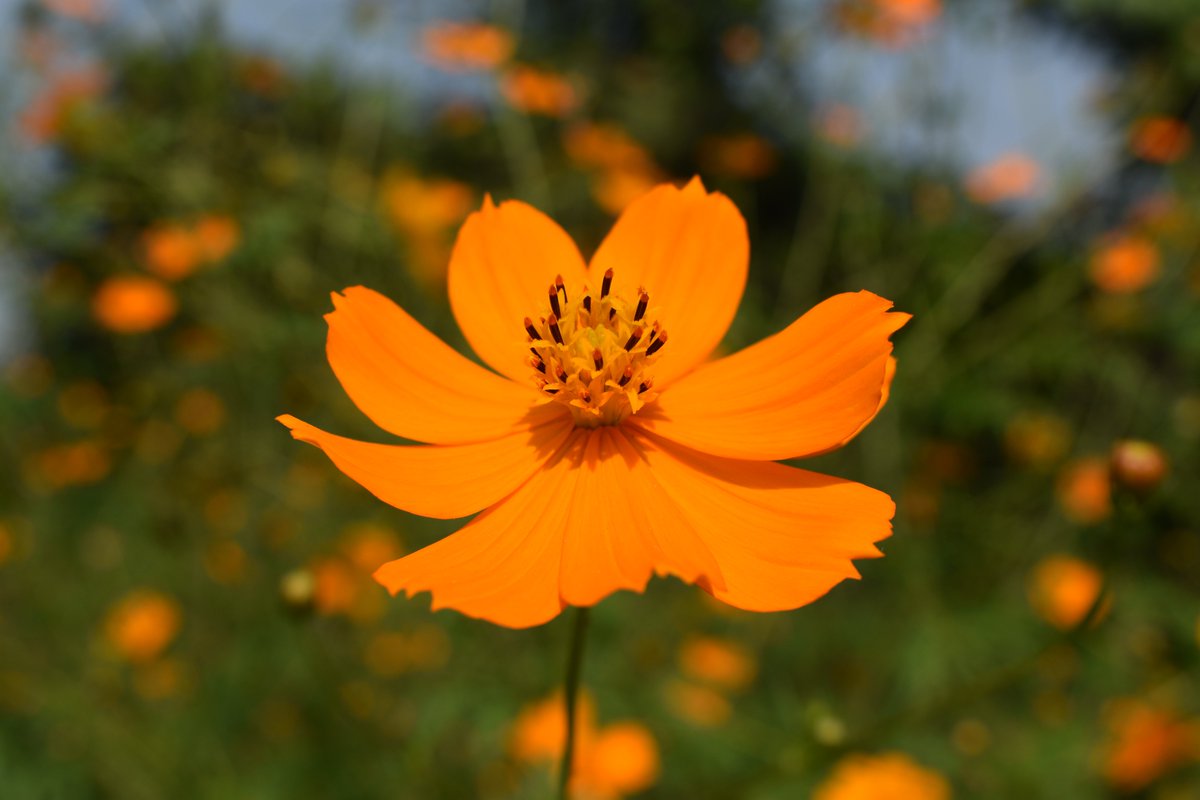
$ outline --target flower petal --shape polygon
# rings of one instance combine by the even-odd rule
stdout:
[[[630,422],[688,447],[719,456],[757,460],[777,460],[818,454],[841,446],[860,431],[885,403],[892,372],[890,337],[911,315],[888,311],[893,303],[867,291],[837,295],[819,304],[781,332],[726,358],[702,366],[663,392],[655,405],[644,409]]]
[[[481,513],[461,530],[410,555],[384,564],[373,576],[394,595],[402,590],[410,597],[425,590],[432,593],[432,609],[451,608],[469,616],[516,629],[542,624],[555,617],[565,607],[559,592],[559,572],[563,542],[563,529],[570,511],[572,472],[570,461],[560,457],[537,472],[511,496]],[[567,446],[578,442],[580,434],[576,434]]]
[[[654,369],[656,384],[661,388],[705,359],[722,339],[734,317],[746,284],[749,258],[749,242],[745,222],[734,204],[721,193],[707,193],[698,177],[681,190],[669,184],[659,186],[626,208],[595,254],[589,267],[589,284],[598,286],[606,269],[614,270],[613,292],[635,301],[639,287],[645,288],[670,339]]]
[[[453,313],[468,342],[484,362],[514,380],[532,386],[528,347],[522,322],[526,316],[534,317],[548,305],[547,290],[561,274],[568,287],[580,287],[584,280],[584,265],[575,243],[553,220],[527,204],[510,200],[496,207],[488,196],[481,210],[470,215],[459,232],[450,261],[447,283]]]
[[[325,316],[329,326],[327,353],[333,371],[354,403],[379,426],[402,438],[437,444],[457,444],[493,439],[543,421],[560,411],[541,401],[532,386],[519,385],[488,371],[456,352],[383,295],[363,287],[351,287],[332,297],[336,309]]]
[[[687,521],[671,503],[666,501],[644,459],[619,429],[603,427],[590,432],[568,459],[573,461],[575,481],[572,511],[567,520],[560,578],[561,596],[568,605],[591,606],[618,589],[642,592],[652,574],[675,575],[684,581],[723,584],[720,567]]]
[[[591,605],[620,588],[641,592],[652,574],[671,575],[704,585],[725,586],[719,566],[691,526],[657,486],[644,459],[618,429],[577,430],[556,456],[538,471],[521,488],[452,535],[413,554],[382,566],[375,577],[393,593],[431,591],[434,609],[446,607],[509,627],[529,627],[549,620],[567,605]]]
[[[289,415],[283,415],[277,419],[291,430],[293,437],[321,448],[340,470],[384,502],[418,515],[446,519],[468,516],[503,499],[525,482],[533,472],[558,450],[572,430],[569,416],[531,430],[520,431],[488,442],[450,446],[407,446],[370,443],[333,435]]]
[[[876,557],[881,554],[873,544],[889,536],[895,505],[886,494],[856,483],[771,462],[752,462],[721,458],[689,450],[656,437],[635,438],[661,488],[695,530],[721,567],[725,585],[705,587],[714,597],[739,608],[756,611],[789,610],[816,600],[845,578],[859,578],[851,559]]]

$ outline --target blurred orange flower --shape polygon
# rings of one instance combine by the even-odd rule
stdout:
[[[684,673],[694,679],[728,690],[741,690],[753,681],[757,670],[755,659],[750,652],[736,642],[710,637],[691,637],[683,644],[679,656],[680,665]]]
[[[514,49],[513,37],[508,31],[488,24],[473,22],[440,22],[427,26],[422,32],[422,51],[427,60],[443,69],[451,71],[482,70],[493,69],[508,60]]]
[[[53,76],[22,112],[19,123],[22,132],[30,140],[37,143],[48,143],[58,139],[65,124],[77,108],[99,96],[107,89],[109,78],[107,71],[99,66],[93,65],[65,71]]]
[[[812,800],[949,800],[951,795],[949,783],[939,773],[921,766],[903,753],[886,753],[877,755],[851,755],[838,762],[832,773],[814,792]]]
[[[709,137],[702,142],[700,148],[700,160],[706,171],[721,175],[745,179],[755,179],[764,177],[774,171],[778,162],[778,156],[775,148],[770,142],[756,134],[748,132],[730,135]]]
[[[485,203],[461,229],[447,274],[451,307],[466,339],[494,373],[458,354],[389,300],[361,286],[334,295],[327,350],[332,368],[357,406],[387,431],[432,447],[376,444],[335,436],[286,414],[278,419],[299,439],[321,448],[337,467],[386,502],[417,514],[452,520],[484,510],[456,534],[379,568],[374,576],[394,594],[432,592],[434,609],[449,607],[511,628],[548,622],[568,605],[590,606],[619,589],[642,591],[652,575],[675,575],[733,606],[756,611],[791,609],[813,601],[847,578],[858,577],[851,560],[881,555],[874,543],[890,535],[894,505],[888,496],[862,485],[774,463],[836,449],[857,434],[883,406],[894,370],[889,337],[909,319],[885,299],[864,291],[831,297],[774,337],[726,358],[707,362],[734,316],[747,279],[749,244],[744,220],[726,196],[706,191],[697,178],[685,187],[659,186],[627,209],[587,266],[564,230],[523,202]],[[750,527],[754,536],[730,534]]]
[[[50,446],[36,454],[35,463],[38,476],[47,485],[53,488],[91,484],[103,479],[110,471],[112,464],[112,459],[108,449],[96,441],[85,440],[77,442]]]
[[[218,262],[225,259],[237,245],[240,238],[240,232],[236,221],[226,215],[209,214],[189,225],[175,222],[161,223],[150,228],[143,235],[143,253],[147,268],[157,276],[174,281],[190,276],[201,264]]]
[[[153,279],[131,275],[109,277],[98,287],[92,298],[92,313],[97,322],[112,331],[125,334],[146,332],[163,326],[175,316],[177,309],[177,302],[174,294],[166,287]]]
[[[1059,502],[1068,517],[1079,524],[1091,524],[1107,518],[1111,511],[1111,481],[1107,459],[1097,457],[1087,457],[1075,460],[1064,467],[1059,476],[1057,491]]]
[[[594,177],[592,183],[592,191],[593,197],[599,206],[610,214],[617,215],[621,213],[633,203],[662,182],[662,175],[653,167],[646,168],[617,168],[603,171]]]
[[[1146,491],[1154,489],[1165,479],[1170,470],[1166,455],[1160,447],[1150,442],[1138,440],[1120,440],[1114,444],[1110,457],[1112,475],[1116,482],[1134,491]]]
[[[841,104],[834,104],[819,111],[817,115],[816,130],[821,139],[839,148],[848,149],[860,143],[864,134],[864,123],[860,112],[852,106]]]
[[[4,565],[10,558],[15,550],[14,539],[11,527],[3,521],[0,521],[0,566]]]
[[[596,727],[594,704],[586,692],[581,694],[577,707],[575,751],[570,786],[572,796],[585,800],[617,800],[626,795],[640,792],[654,784],[659,774],[659,755],[656,741],[645,727],[635,721],[620,721],[601,728]],[[528,763],[554,763],[560,758],[565,744],[566,718],[561,697],[555,696],[525,708],[516,719],[510,733],[510,748],[515,758]]]
[[[394,170],[386,177],[382,185],[382,198],[390,219],[397,228],[411,235],[439,234],[444,232],[447,228],[460,222],[470,211],[475,197],[470,186],[459,181],[443,178],[422,178],[402,170]]]
[[[971,171],[966,178],[965,185],[966,192],[971,199],[982,204],[993,204],[1029,196],[1036,190],[1041,178],[1041,169],[1038,163],[1028,156],[1020,153],[1009,153]]]
[[[578,165],[585,168],[612,169],[635,169],[652,167],[653,160],[645,148],[620,127],[612,123],[580,122],[569,127],[563,137],[563,144],[569,158]]]
[[[677,680],[669,682],[665,687],[666,702],[675,715],[697,726],[709,728],[725,724],[732,717],[733,707],[729,700],[722,694],[711,687],[698,685],[686,681]]]
[[[192,434],[198,436],[211,435],[222,427],[226,418],[225,404],[219,395],[208,389],[202,388],[188,389],[181,395],[175,407],[174,419],[180,427]]]
[[[1028,590],[1030,603],[1036,612],[1049,623],[1060,629],[1070,629],[1082,621],[1094,603],[1103,586],[1103,578],[1098,569],[1086,562],[1068,555],[1054,555],[1042,559],[1033,569]]]
[[[178,603],[172,598],[156,590],[140,589],[129,593],[110,608],[104,623],[105,638],[117,654],[129,662],[141,663],[153,660],[174,640],[180,628],[182,617]]]
[[[1186,124],[1179,120],[1164,116],[1154,116],[1138,119],[1130,130],[1130,147],[1133,153],[1144,160],[1165,164],[1177,161],[1186,155],[1191,145],[1191,134]]]
[[[450,230],[470,212],[475,196],[474,191],[466,183],[444,178],[422,178],[402,170],[393,170],[383,181],[381,199],[388,218],[395,227],[407,240],[409,260],[413,268],[413,276],[428,286],[437,285],[444,281],[450,250]]]
[[[193,232],[201,258],[210,262],[218,262],[224,260],[236,247],[240,239],[240,230],[236,221],[229,216],[217,214],[209,214],[197,219]]]
[[[578,93],[570,81],[559,73],[539,69],[523,64],[517,64],[505,71],[500,81],[500,90],[505,99],[515,108],[528,113],[554,117],[565,117],[579,105]]]
[[[840,0],[834,10],[835,17],[843,30],[887,46],[902,47],[912,44],[923,30],[937,19],[942,13],[941,0]]]
[[[1094,252],[1090,261],[1089,274],[1094,284],[1103,291],[1114,294],[1124,294],[1140,291],[1154,281],[1160,273],[1160,258],[1158,248],[1152,240],[1136,234],[1125,233],[1108,236]]]
[[[1192,760],[1200,759],[1200,721],[1181,719],[1177,713],[1138,699],[1125,699],[1114,702],[1106,711],[1109,740],[1104,752],[1103,773],[1110,784],[1125,792],[1133,792],[1143,789],[1162,776]]]

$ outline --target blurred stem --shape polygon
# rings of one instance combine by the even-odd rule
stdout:
[[[577,700],[589,618],[589,607],[577,607],[573,621],[565,682],[564,697],[566,725],[566,734],[559,775],[558,799],[569,800],[569,784],[573,762],[575,738]]]
[[[495,113],[496,127],[505,159],[509,165],[515,190],[522,198],[546,212],[550,211],[550,191],[543,160],[539,149],[533,123],[528,115],[515,109],[505,107],[502,99]],[[494,16],[499,23],[510,30],[515,40],[519,41],[526,10],[524,0],[498,0],[492,4]]]

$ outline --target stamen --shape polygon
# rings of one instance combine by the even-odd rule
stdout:
[[[645,392],[651,388],[653,384],[653,378],[641,383],[638,390],[638,393],[641,394]]]
[[[610,308],[609,315],[609,321],[611,322],[616,315],[616,311],[615,308]]]
[[[601,350],[597,348],[593,352],[593,362],[596,369],[599,370],[603,368],[603,354]]]
[[[562,301],[564,304],[569,302],[563,278],[560,274],[556,276],[555,283],[556,290],[562,292]]]
[[[634,316],[634,321],[640,321],[644,316],[648,306],[649,298],[648,294],[642,291]]]
[[[533,340],[539,340],[542,338],[535,327],[533,325],[532,320],[528,317],[524,317],[524,323],[525,329]]]
[[[635,326],[629,339],[625,344],[623,348],[627,351],[631,351],[641,338],[643,334],[643,329],[639,326]]]
[[[613,271],[611,268],[606,270],[603,277],[601,291],[600,295],[601,299],[607,297],[610,291],[613,278]]]
[[[568,379],[568,375],[562,365],[558,363],[556,373],[560,383],[566,383]]]
[[[546,365],[539,359],[534,358],[529,360],[530,365],[539,372],[544,374],[546,370]]]
[[[664,330],[656,341],[652,341],[646,351],[646,356],[652,356],[664,346],[668,338],[667,332]]]
[[[633,374],[632,367],[627,366],[624,371],[623,376],[618,380],[618,385],[622,387],[629,383],[632,378]]]
[[[584,403],[589,404],[591,403],[591,394],[585,389],[580,391],[579,397]]]
[[[586,312],[590,315],[591,311],[591,298],[589,294],[583,298],[582,305]]]
[[[538,351],[535,347],[530,347],[529,349],[533,356],[540,358],[540,355]]]
[[[549,301],[555,316],[560,317],[562,316],[562,311],[559,302],[558,293],[555,287],[551,286],[548,290]]]
[[[561,332],[558,325],[558,320],[555,314],[551,314],[547,320],[547,324],[554,339],[559,345],[563,345],[564,343]]]

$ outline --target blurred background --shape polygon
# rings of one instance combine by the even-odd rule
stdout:
[[[886,489],[899,503],[886,558],[859,564],[864,577],[791,614],[741,614],[674,580],[605,600],[592,615],[579,797],[940,800],[944,798],[1194,798],[1200,796],[1200,338],[1200,4],[1193,0],[792,0],[565,2],[0,0],[0,783],[4,798],[542,798],[550,795],[561,721],[552,694],[562,681],[569,621],[514,632],[387,596],[368,576],[377,565],[456,529],[384,506],[272,420],[285,411],[347,436],[387,441],[346,398],[323,358],[329,292],[360,283],[386,293],[446,340],[465,350],[445,300],[445,267],[456,228],[487,192],[544,208],[590,253],[623,207],[651,185],[698,175],[736,202],[751,226],[751,284],[725,347],[731,351],[780,329],[828,294],[866,287],[916,316],[897,338],[898,373],[888,408],[849,448],[803,465]]]

